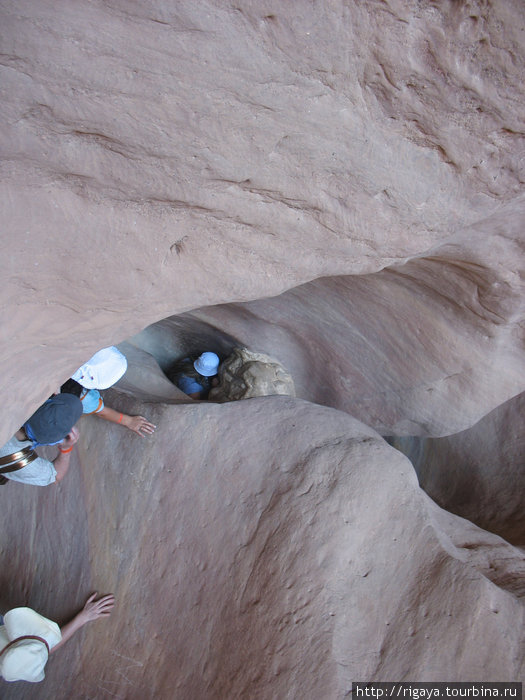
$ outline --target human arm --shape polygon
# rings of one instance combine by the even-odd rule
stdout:
[[[97,416],[114,423],[120,424],[135,432],[142,437],[153,433],[156,427],[142,416],[131,416],[117,411],[106,406],[96,413]]]
[[[73,447],[79,438],[79,432],[77,428],[73,427],[70,432],[63,441],[63,442],[58,445],[59,454],[53,463],[53,465],[56,471],[56,483],[62,480],[68,471]]]
[[[62,639],[59,643],[50,649],[50,653],[52,653],[70,639],[76,631],[77,631],[87,623],[96,619],[109,616],[116,600],[112,594],[106,595],[96,600],[96,592],[89,597],[81,611],[70,621],[61,628]]]

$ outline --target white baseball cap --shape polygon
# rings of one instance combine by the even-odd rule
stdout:
[[[117,382],[124,374],[127,368],[127,359],[114,345],[99,351],[87,362],[78,369],[71,377],[86,389],[104,389],[108,388]]]

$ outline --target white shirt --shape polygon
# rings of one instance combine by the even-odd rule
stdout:
[[[56,481],[56,471],[53,464],[44,458],[39,457],[23,468],[16,471],[3,474],[8,479],[24,483],[41,486],[46,486]],[[21,441],[14,437],[0,448],[0,458],[19,451],[32,444],[30,440]]]

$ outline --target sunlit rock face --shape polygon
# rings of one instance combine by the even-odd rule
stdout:
[[[344,698],[356,677],[431,680],[517,680],[522,674],[524,556],[499,538],[439,509],[420,489],[410,462],[367,427],[341,412],[287,397],[268,397],[230,403],[181,405],[142,404],[108,391],[106,402],[128,412],[146,415],[158,425],[155,436],[142,439],[119,426],[91,417],[80,419],[82,438],[71,471],[60,486],[37,489],[13,483],[4,488],[3,556],[10,564],[1,568],[4,605],[26,603],[62,622],[91,590],[117,593],[117,606],[109,619],[93,622],[47,662],[45,686],[2,685],[2,698],[34,698],[39,689],[49,698],[103,697],[200,698],[261,697]],[[20,528],[20,513],[38,528]]]
[[[375,1],[337,5],[269,2],[108,2],[7,0],[2,3],[2,182],[3,220],[2,281],[2,405],[18,400],[6,410],[1,432],[5,440],[48,394],[98,348],[124,340],[159,318],[212,304],[243,301],[277,294],[321,276],[368,274],[424,256],[440,257],[440,246],[461,244],[453,258],[462,266],[488,235],[499,235],[486,264],[496,273],[503,298],[515,290],[521,266],[514,221],[523,219],[522,175],[524,6],[520,0],[479,3],[415,1],[393,4]],[[448,294],[446,281],[429,289],[436,304]],[[392,375],[402,377],[397,356],[388,356]],[[400,340],[398,355],[404,359],[412,341]],[[390,304],[401,314],[407,301],[403,295]],[[463,396],[475,388],[478,377],[465,382]],[[431,423],[431,415],[401,419]],[[469,306],[470,298],[458,295],[457,304]],[[371,320],[363,341],[376,331]],[[523,317],[513,312],[512,328]]]

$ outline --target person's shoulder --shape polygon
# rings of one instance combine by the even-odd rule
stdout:
[[[183,391],[188,394],[202,391],[203,387],[197,380],[186,375],[182,374],[177,379],[177,386]]]
[[[21,441],[19,440],[14,436],[0,448],[0,457],[6,456],[23,448],[31,444],[30,440]]]

